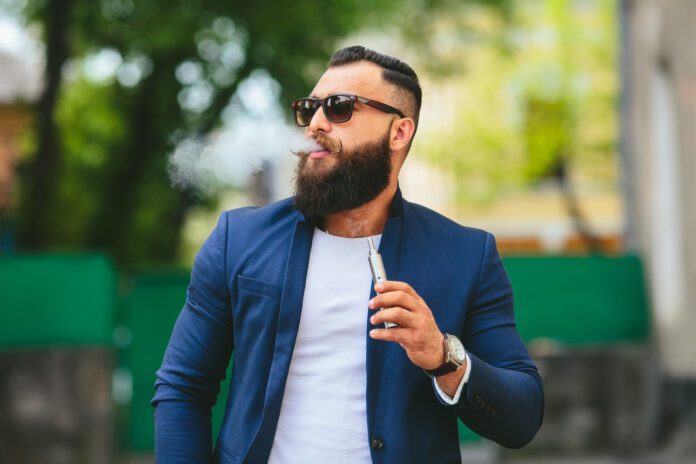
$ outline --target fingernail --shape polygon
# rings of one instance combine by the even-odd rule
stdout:
[[[376,291],[382,291],[384,287],[385,286],[381,283],[377,283],[375,287]]]
[[[374,299],[371,299],[368,304],[370,306],[368,307],[373,307],[374,305]]]
[[[374,320],[375,318],[373,315],[370,319],[370,322],[374,324]]]
[[[370,330],[369,335],[370,333],[370,335],[372,338],[375,334],[375,330]]]

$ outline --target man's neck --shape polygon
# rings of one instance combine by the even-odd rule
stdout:
[[[381,234],[388,218],[390,206],[393,200],[397,188],[396,183],[391,183],[388,187],[374,199],[364,205],[357,208],[340,212],[326,216],[323,221],[323,227],[326,232],[332,235],[352,238],[365,237]]]

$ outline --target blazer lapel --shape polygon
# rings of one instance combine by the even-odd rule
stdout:
[[[273,439],[277,425],[290,363],[298,331],[314,227],[310,221],[300,219],[296,224],[286,267],[283,291],[280,304],[277,330],[274,348],[274,353],[267,385],[264,409],[259,430],[249,451],[248,457],[250,462],[266,462],[270,454]]]
[[[368,434],[372,437],[377,405],[380,394],[379,388],[388,384],[384,382],[390,372],[385,367],[385,354],[391,342],[372,339],[369,335],[369,330],[376,327],[369,322],[369,318],[374,312],[366,307],[367,341],[366,358],[367,378],[366,393]],[[401,249],[403,245],[403,224],[404,206],[400,191],[398,188],[390,209],[390,215],[387,221],[380,241],[379,252],[381,254],[388,280],[400,280],[400,265]],[[370,298],[374,297],[376,293],[373,286],[370,293]]]

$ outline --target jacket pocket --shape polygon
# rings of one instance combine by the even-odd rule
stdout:
[[[282,292],[282,286],[248,277],[238,274],[237,277],[237,285],[240,290],[248,291],[272,297],[280,299]]]

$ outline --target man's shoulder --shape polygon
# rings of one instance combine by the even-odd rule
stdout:
[[[285,220],[294,221],[302,218],[301,214],[294,209],[292,196],[278,201],[273,202],[263,206],[250,206],[231,209],[225,212],[228,221],[232,221],[237,224],[241,224],[250,226],[257,225],[262,225],[272,222],[276,222]]]
[[[460,238],[466,240],[485,240],[489,232],[479,228],[463,225],[449,218],[444,215],[425,206],[416,203],[408,202],[407,214],[414,224],[426,228],[429,234],[439,235],[443,235],[450,238]]]

